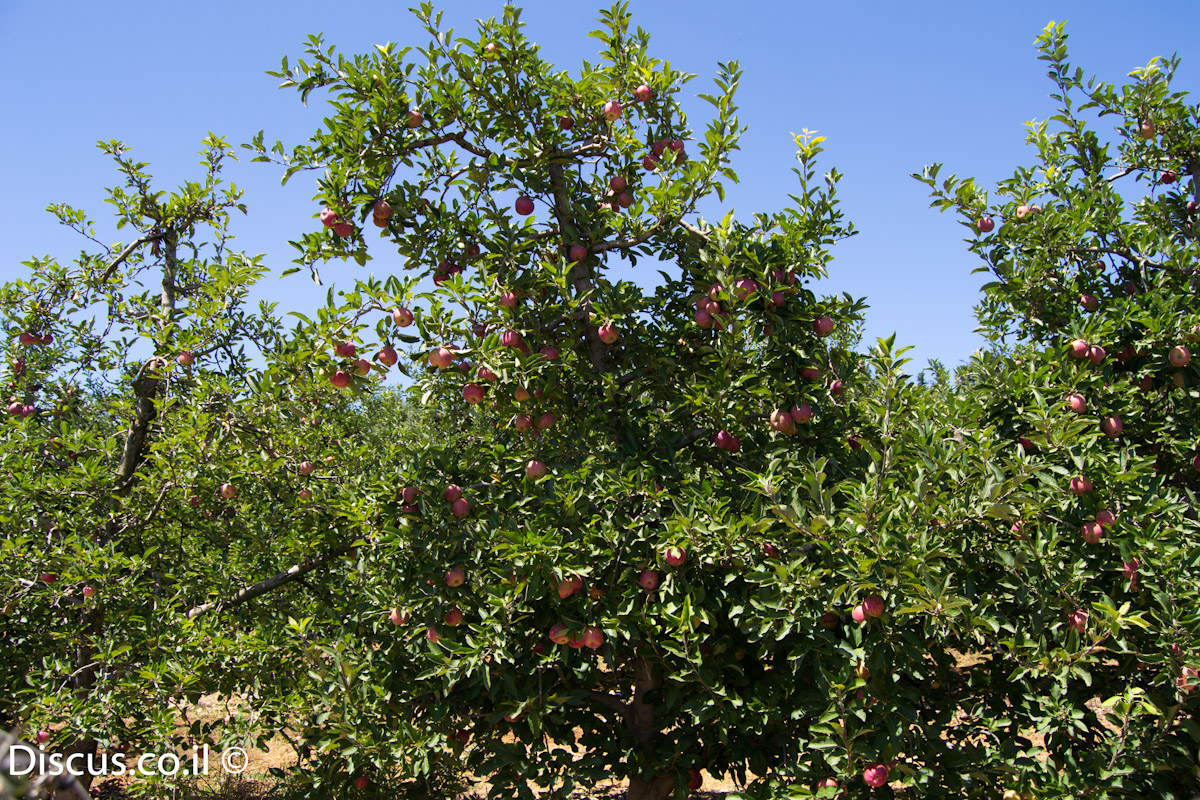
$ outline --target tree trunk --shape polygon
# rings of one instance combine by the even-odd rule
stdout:
[[[629,707],[627,722],[628,729],[646,755],[653,755],[653,738],[658,732],[658,724],[655,718],[655,705],[645,699],[647,694],[661,688],[661,678],[655,674],[651,662],[639,656],[633,663],[634,695]],[[665,800],[674,792],[675,784],[673,776],[666,774],[659,774],[646,779],[642,776],[631,776],[626,800]]]
[[[627,800],[665,800],[671,796],[674,790],[675,783],[672,777],[667,775],[657,775],[648,782],[636,777],[631,777],[626,796]]]

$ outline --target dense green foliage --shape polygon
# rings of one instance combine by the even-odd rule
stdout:
[[[1189,797],[1200,785],[1195,695],[1200,409],[1188,343],[1197,338],[1197,111],[1168,86],[1176,62],[1154,62],[1123,88],[1089,83],[1067,64],[1064,31],[1052,24],[1039,40],[1062,110],[1029,132],[1039,158],[989,194],[972,181],[923,172],[937,207],[962,213],[971,248],[993,274],[978,312],[993,346],[953,373],[915,381],[894,339],[858,346],[863,300],[814,294],[836,242],[854,232],[837,205],[838,172],[817,172],[820,138],[799,136],[794,204],[745,219],[699,220],[696,204],[735,179],[737,64],[720,65],[706,128],[692,129],[677,100],[690,77],[649,56],[649,41],[620,4],[602,15],[601,60],[572,75],[542,61],[512,8],[461,39],[423,5],[430,44],[344,58],[313,37],[302,60],[275,73],[309,101],[327,93],[331,110],[310,142],[291,148],[257,138],[246,147],[293,178],[315,170],[322,217],[296,239],[301,271],[394,248],[408,274],[363,279],[287,329],[273,307],[244,307],[262,265],[225,247],[239,193],[218,180],[225,142],[205,141],[203,180],[164,196],[118,143],[105,144],[127,179],[113,194],[119,222],[137,237],[63,265],[29,261],[31,278],[3,287],[13,412],[0,426],[1,646],[19,669],[6,676],[0,722],[51,732],[47,748],[151,750],[287,736],[302,762],[287,778],[311,797],[375,791],[415,778],[432,792],[462,771],[486,779],[496,796],[562,796],[605,779],[627,780],[631,799],[684,796],[704,772],[737,778],[752,797],[916,796]],[[239,702],[228,717],[176,728],[202,694]],[[660,269],[653,283],[613,278],[619,260]],[[63,205],[58,217],[94,240],[91,220]],[[378,387],[389,367],[407,375],[407,396]],[[1118,120],[1111,140],[1097,131],[1096,115]]]

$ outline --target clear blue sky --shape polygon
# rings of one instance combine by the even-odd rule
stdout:
[[[826,290],[868,297],[867,339],[896,332],[919,361],[937,357],[953,367],[980,345],[972,312],[983,276],[970,274],[977,263],[961,243],[965,233],[954,218],[931,210],[921,185],[907,176],[934,161],[990,184],[1033,158],[1024,144],[1023,122],[1052,114],[1051,87],[1032,42],[1049,20],[1067,20],[1073,63],[1114,83],[1155,56],[1179,52],[1184,61],[1175,87],[1192,91],[1198,85],[1200,4],[1188,2],[841,3],[767,2],[632,2],[635,22],[653,34],[651,53],[700,76],[688,88],[706,91],[716,61],[737,59],[746,71],[739,97],[742,122],[751,126],[733,163],[743,181],[726,198],[741,213],[780,208],[794,189],[792,132],[813,128],[828,137],[823,165],[845,172],[841,195],[846,212],[862,233],[837,248]],[[1,138],[5,211],[0,217],[0,280],[22,275],[21,260],[46,253],[68,260],[85,244],[43,212],[51,202],[69,202],[107,223],[102,189],[118,177],[94,142],[115,137],[131,145],[165,190],[194,175],[199,142],[209,129],[240,145],[259,129],[292,145],[316,129],[324,109],[304,106],[263,71],[278,68],[281,55],[297,56],[306,34],[322,32],[345,53],[360,52],[377,42],[424,43],[407,3],[266,2],[48,2],[0,4],[0,55],[7,78]],[[313,183],[301,176],[282,189],[277,168],[242,160],[226,176],[246,190],[251,214],[235,224],[239,249],[266,254],[277,273],[294,258],[287,240],[314,226]],[[594,56],[598,42],[587,38],[600,3],[532,0],[523,4],[527,31],[554,64],[569,69]],[[278,299],[283,307],[310,310],[324,293],[299,274],[281,281],[270,277],[260,294]],[[455,28],[466,33],[476,18],[500,14],[500,0],[441,2]],[[349,285],[337,275],[366,273],[355,265],[328,265],[322,273],[336,285]],[[390,269],[386,256],[367,265],[379,274]],[[110,228],[101,235],[108,240],[127,239]]]

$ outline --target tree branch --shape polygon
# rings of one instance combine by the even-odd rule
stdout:
[[[101,277],[101,281],[108,280],[116,269],[126,260],[140,247],[150,242],[160,240],[165,234],[163,233],[157,233],[144,236],[127,245],[124,249],[108,267]]]
[[[284,585],[294,581],[353,549],[353,544],[345,544],[295,565],[272,577],[241,589],[232,595],[197,606],[186,612],[186,618],[193,619],[206,613],[223,610],[235,607]]]

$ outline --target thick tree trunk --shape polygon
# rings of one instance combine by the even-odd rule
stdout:
[[[647,694],[661,688],[661,677],[655,674],[652,663],[644,658],[638,657],[633,664],[634,694],[627,717],[627,727],[645,754],[651,755],[654,749],[653,738],[658,732],[658,724],[655,718],[655,705],[647,700]],[[675,782],[672,776],[665,774],[651,776],[631,776],[626,800],[665,800],[674,792]]]
[[[665,775],[659,775],[647,782],[635,777],[630,779],[629,787],[626,796],[627,800],[665,800],[672,795],[675,785],[673,777]]]

